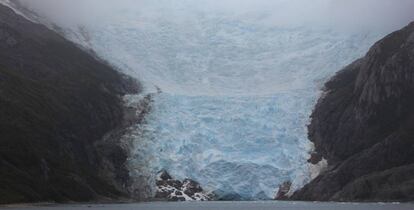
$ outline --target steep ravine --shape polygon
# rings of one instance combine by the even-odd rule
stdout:
[[[132,108],[125,108],[121,97],[126,94],[138,93],[141,89],[136,81],[116,71],[104,62],[85,52],[75,45],[44,26],[31,22],[14,12],[9,8],[0,4],[0,203],[92,201],[101,201],[129,197],[123,185],[129,179],[124,164],[127,157],[124,150],[117,141],[122,133],[122,128],[132,122],[140,121],[139,116],[134,116]],[[145,105],[142,112],[148,110]]]
[[[88,201],[119,200],[133,195],[136,199],[147,198],[151,182],[141,182],[147,178],[170,190],[168,182],[179,183],[173,194],[178,196],[188,183],[188,177],[198,180],[203,188],[227,198],[232,194],[241,199],[271,199],[278,184],[286,182],[292,190],[308,182],[310,177],[307,159],[311,148],[304,128],[316,97],[319,83],[345,64],[361,56],[382,32],[348,34],[326,29],[272,27],[256,25],[254,21],[196,12],[181,23],[167,14],[178,9],[161,6],[163,17],[143,17],[134,9],[104,13],[108,21],[66,28],[59,24],[62,35],[121,68],[127,74],[145,81],[147,90],[157,92],[147,97],[137,96],[140,100],[129,100],[129,108],[123,107],[122,95],[140,92],[141,88],[137,83],[43,26],[34,24],[2,7],[0,13],[0,108],[1,149],[0,154],[0,202],[69,201]],[[292,197],[303,200],[410,200],[412,194],[412,169],[411,117],[412,63],[412,29],[407,29],[375,46],[366,58],[358,61],[339,74],[326,85],[326,97],[321,99],[315,111],[310,129],[310,138],[316,145],[317,155],[328,159],[330,166],[327,171]],[[160,169],[166,169],[173,176],[165,180],[152,179]],[[194,4],[190,1],[180,6],[193,13]],[[153,102],[152,112],[144,119],[149,110],[149,102]],[[141,20],[140,24],[131,26],[131,20]],[[193,184],[198,193],[202,187]]]
[[[414,22],[406,27],[389,35],[375,44],[364,58],[358,60],[341,71],[325,85],[325,94],[319,101],[312,115],[312,120],[309,126],[309,138],[316,144],[316,152],[328,160],[330,168],[295,194],[291,199],[307,200],[340,201],[414,201],[414,54]]]

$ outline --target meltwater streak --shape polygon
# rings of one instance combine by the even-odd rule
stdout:
[[[155,172],[166,168],[175,178],[182,179],[188,177],[200,182],[205,189],[214,191],[220,195],[239,195],[244,199],[272,199],[279,184],[286,180],[294,181],[294,190],[310,181],[310,170],[307,161],[312,146],[306,136],[306,124],[323,82],[344,66],[365,53],[375,40],[380,39],[380,33],[344,33],[309,26],[295,27],[278,27],[259,23],[260,15],[248,16],[230,16],[220,13],[207,13],[184,9],[193,13],[185,16],[175,15],[184,8],[166,7],[159,10],[155,16],[147,16],[132,10],[126,10],[121,14],[109,14],[104,24],[87,25],[67,36],[93,49],[99,55],[126,72],[144,82],[149,92],[161,89],[162,93],[155,95],[153,107],[145,125],[138,125],[125,137],[134,140],[134,148],[129,163],[132,176],[148,182],[150,189],[153,185]]]

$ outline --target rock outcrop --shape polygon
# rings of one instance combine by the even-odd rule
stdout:
[[[163,170],[159,172],[156,182],[157,189],[155,198],[158,199],[172,201],[208,201],[212,199],[212,196],[205,192],[198,182],[190,179],[185,179],[182,181],[174,179],[169,175],[167,171]]]
[[[328,160],[329,165],[327,170],[302,189],[294,194],[293,199],[305,200],[364,201],[414,201],[414,178],[413,174],[414,166],[414,22],[406,27],[389,35],[374,45],[364,58],[356,61],[340,72],[325,85],[325,94],[319,101],[312,115],[312,119],[309,129],[309,139],[315,143],[317,154]],[[313,158],[313,162],[319,158]]]
[[[293,182],[287,181],[285,182],[283,182],[280,186],[279,184],[279,188],[275,198],[275,200],[288,200],[289,198],[289,192],[291,191],[292,183]]]
[[[140,92],[140,86],[136,81],[119,73],[104,62],[85,52],[58,34],[41,25],[31,22],[19,15],[9,8],[0,4],[0,203],[49,201],[53,202],[82,201],[93,201],[129,197],[122,185],[129,177],[123,165],[127,157],[123,149],[116,143],[116,134],[103,137],[111,130],[119,134],[129,119],[126,114],[132,111],[123,107],[122,95]]]

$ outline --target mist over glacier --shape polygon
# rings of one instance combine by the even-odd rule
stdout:
[[[28,5],[62,28],[68,38],[92,50],[127,74],[137,77],[144,83],[147,93],[155,93],[152,113],[148,115],[146,124],[134,126],[129,134],[124,137],[134,141],[133,153],[129,161],[132,176],[147,180],[149,189],[153,187],[153,177],[160,169],[165,169],[178,178],[190,177],[200,182],[206,189],[224,194],[236,193],[247,199],[272,198],[279,184],[287,180],[293,181],[295,190],[311,180],[311,171],[307,161],[313,145],[307,139],[306,124],[324,81],[343,67],[364,54],[373,43],[387,33],[407,23],[413,18],[414,1],[408,0],[275,0],[222,0],[123,0],[119,1],[87,0],[70,1],[40,0],[36,1],[22,0]],[[127,101],[139,100],[140,96],[130,96]]]

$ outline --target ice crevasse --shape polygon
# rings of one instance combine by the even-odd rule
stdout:
[[[67,37],[93,50],[100,56],[130,75],[139,78],[145,85],[146,93],[154,93],[152,112],[147,116],[145,124],[137,125],[124,137],[134,141],[134,148],[128,163],[131,175],[145,179],[151,189],[157,172],[164,169],[178,179],[190,178],[201,183],[203,188],[221,195],[237,195],[244,199],[273,199],[279,185],[285,181],[292,181],[295,190],[311,180],[311,170],[307,162],[312,146],[307,137],[306,125],[323,83],[337,71],[365,53],[368,49],[384,33],[376,32],[342,32],[322,27],[312,27],[308,25],[287,27],[261,23],[261,14],[251,15],[230,15],[223,12],[208,12],[192,8],[188,1],[182,1],[188,3],[154,6],[156,14],[150,12],[144,13],[136,11],[134,7],[111,11],[103,23],[86,24],[67,31]],[[140,96],[127,96],[126,101],[139,100]]]

